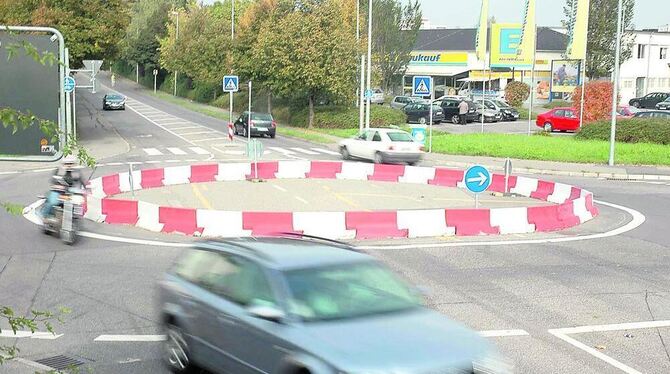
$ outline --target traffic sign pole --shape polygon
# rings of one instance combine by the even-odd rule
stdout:
[[[430,105],[429,114],[430,118],[429,131],[429,153],[432,153],[432,139],[433,119],[433,110],[434,92],[432,88],[432,83],[431,86],[431,96],[429,104]]]
[[[229,92],[229,125],[230,127],[233,123],[233,91]],[[231,141],[232,143],[233,139],[231,136]]]

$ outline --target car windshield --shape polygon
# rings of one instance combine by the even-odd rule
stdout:
[[[256,113],[252,113],[252,120],[259,121],[271,121],[273,120],[271,115],[269,114]]]
[[[107,95],[107,99],[110,100],[122,100],[124,99],[123,96],[117,95]]]
[[[386,134],[388,135],[388,137],[394,142],[412,142],[414,141],[412,137],[408,133],[402,132],[390,132]]]
[[[502,108],[510,108],[510,105],[504,102],[497,100],[495,100],[494,103],[498,106]]]
[[[340,265],[289,271],[285,274],[292,296],[289,301],[289,307],[292,313],[298,316],[307,322],[346,319],[397,312],[414,308],[421,305],[419,298],[406,285],[387,269],[373,262],[363,262],[363,263]]]

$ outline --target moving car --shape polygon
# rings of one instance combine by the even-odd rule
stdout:
[[[343,159],[357,158],[371,160],[377,163],[384,163],[405,162],[411,164],[415,164],[419,162],[423,156],[423,146],[419,143],[407,132],[400,130],[388,128],[372,128],[367,130],[355,137],[341,141],[339,145]]]
[[[663,101],[656,104],[655,108],[658,110],[670,110],[670,96]]]
[[[486,99],[483,104],[489,109],[494,110],[500,112],[503,121],[515,121],[519,119],[519,114],[518,110],[512,107],[508,104],[503,101],[499,100],[494,100]]]
[[[655,111],[642,111],[635,114],[633,118],[653,118],[670,119],[670,112],[666,111],[659,111],[653,110]]]
[[[538,115],[536,122],[536,125],[548,132],[557,131],[577,131],[580,127],[580,122],[579,118],[576,114],[576,110],[572,108],[559,107]]]
[[[512,370],[484,338],[437,312],[423,306],[417,292],[371,256],[355,251],[345,244],[318,238],[305,239],[276,237],[272,238],[244,238],[199,243],[184,252],[159,285],[161,323],[167,337],[164,348],[165,361],[172,371],[182,373],[197,367],[216,373],[339,374],[352,373],[508,373]]]
[[[250,128],[251,136],[268,136],[271,138],[275,138],[276,134],[276,128],[277,124],[271,114],[263,113],[251,112],[251,126]],[[247,133],[249,116],[249,112],[245,110],[234,123],[234,131],[235,135],[241,135],[246,137],[250,134]]]
[[[502,120],[502,114],[498,111],[483,107],[481,103],[475,102],[476,111],[478,115],[477,123],[482,121],[482,116],[484,116],[484,122],[490,123],[493,122],[498,122]]]
[[[670,93],[657,92],[655,93],[650,93],[642,97],[634,98],[629,101],[629,105],[633,106],[637,108],[642,108],[655,109],[656,105],[661,102],[666,100],[670,95]]]
[[[116,109],[125,110],[125,106],[126,98],[119,94],[106,94],[103,98],[103,102],[102,106],[103,110],[112,110]]]
[[[452,122],[454,124],[460,124],[459,109],[460,99],[445,98],[435,102],[440,105],[444,112],[445,119]],[[468,112],[466,116],[467,122],[475,122],[479,118],[479,114],[477,112],[476,106],[474,102],[466,100],[466,102],[468,105]]]
[[[424,124],[428,123],[428,119],[430,116],[430,108],[429,104],[425,103],[414,102],[405,106],[403,110],[406,115],[408,123],[417,123]],[[432,122],[435,124],[442,122],[445,118],[444,113],[442,108],[437,105],[433,104],[433,115]]]

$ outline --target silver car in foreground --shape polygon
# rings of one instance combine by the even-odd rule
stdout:
[[[392,373],[440,374],[445,373],[507,373],[511,370],[500,360],[490,344],[476,333],[423,306],[412,289],[371,257],[353,250],[345,244],[317,238],[248,238],[198,244],[185,252],[160,284],[161,319],[166,333],[165,358],[172,371],[185,372],[197,366],[216,373],[347,374]]]

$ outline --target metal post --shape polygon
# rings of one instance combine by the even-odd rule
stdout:
[[[509,178],[511,174],[512,170],[512,166],[511,161],[508,157],[505,161],[504,166],[504,194],[508,194],[509,192]]]
[[[229,92],[229,123],[233,123],[232,119],[233,119],[233,91]]]
[[[251,139],[251,132],[252,112],[252,83],[250,80],[248,83],[249,92],[248,111],[247,130],[248,140],[250,143]]]
[[[476,193],[475,196],[475,208],[478,209],[479,209],[480,204],[479,203],[479,193]]]
[[[77,138],[77,128],[76,117],[77,119],[76,110],[76,87],[72,92],[72,110],[73,112],[72,121],[73,133],[76,140]]]
[[[610,148],[609,159],[608,163],[610,166],[614,166],[616,127],[617,115],[618,93],[621,46],[621,42],[622,10],[623,12],[622,0],[618,0],[618,17],[615,56],[613,92],[612,104],[611,123]]]
[[[357,47],[359,46],[360,38],[360,0],[356,0],[356,35]],[[356,92],[356,96],[357,98],[356,103],[356,107],[362,107],[362,103],[358,98],[362,90],[363,89],[357,87]],[[361,87],[364,86],[362,82],[364,78],[364,74],[365,73],[361,72]],[[364,68],[364,63],[362,63],[360,67],[362,71]]]
[[[72,93],[76,88],[76,83],[74,88],[71,93],[66,94],[65,109],[66,128],[68,134],[74,134],[74,131],[72,123]],[[65,48],[64,52],[65,56],[65,75],[66,77],[70,76],[69,61],[69,49]]]
[[[429,153],[432,153],[432,139],[433,119],[433,112],[434,90],[434,83],[432,77],[431,78],[431,92],[429,104]]]
[[[173,12],[173,14],[176,14],[176,31],[175,44],[178,39],[179,35],[179,12]],[[177,96],[177,85],[178,75],[178,71],[175,71],[174,78],[174,83],[173,96]]]
[[[234,32],[235,14],[235,0],[231,0],[231,40],[234,40]]]
[[[532,114],[534,102],[534,96],[536,91],[535,82],[536,57],[537,55],[537,27],[535,27],[535,36],[533,40],[533,56],[531,76],[530,93],[529,111],[528,120],[528,135],[531,135],[532,121]]]
[[[372,38],[372,0],[369,0],[368,17],[368,31],[367,38],[368,36],[367,55],[367,80],[366,84],[367,90],[371,90],[371,66],[372,62],[371,60]],[[370,125],[371,97],[368,97],[366,101],[367,102],[366,113],[366,129],[369,129]]]
[[[365,55],[361,55],[360,79],[360,85],[359,100],[360,104],[359,111],[359,132],[362,133],[364,125],[363,126],[364,121],[365,111],[365,105],[364,101],[365,99],[364,95],[365,73]]]
[[[128,164],[129,170],[129,182],[131,193],[132,198],[134,201],[135,197],[134,189],[133,170],[133,164],[132,162]]]
[[[586,67],[585,62],[586,64],[586,59],[582,59],[582,68],[581,87],[581,91],[580,112],[580,119],[579,126],[581,129],[583,122],[584,115],[585,99],[585,92],[586,86],[585,88],[586,78],[586,73],[585,71]]]
[[[153,88],[154,94],[156,94],[157,86],[157,76],[156,74],[152,75],[154,76],[154,83]]]
[[[136,82],[138,85],[139,81],[139,63],[136,63]]]
[[[649,92],[650,73],[651,51],[651,44],[652,34],[650,31],[649,38],[649,39],[646,50],[647,56],[647,62],[646,73],[644,89],[644,95],[647,95]]]

